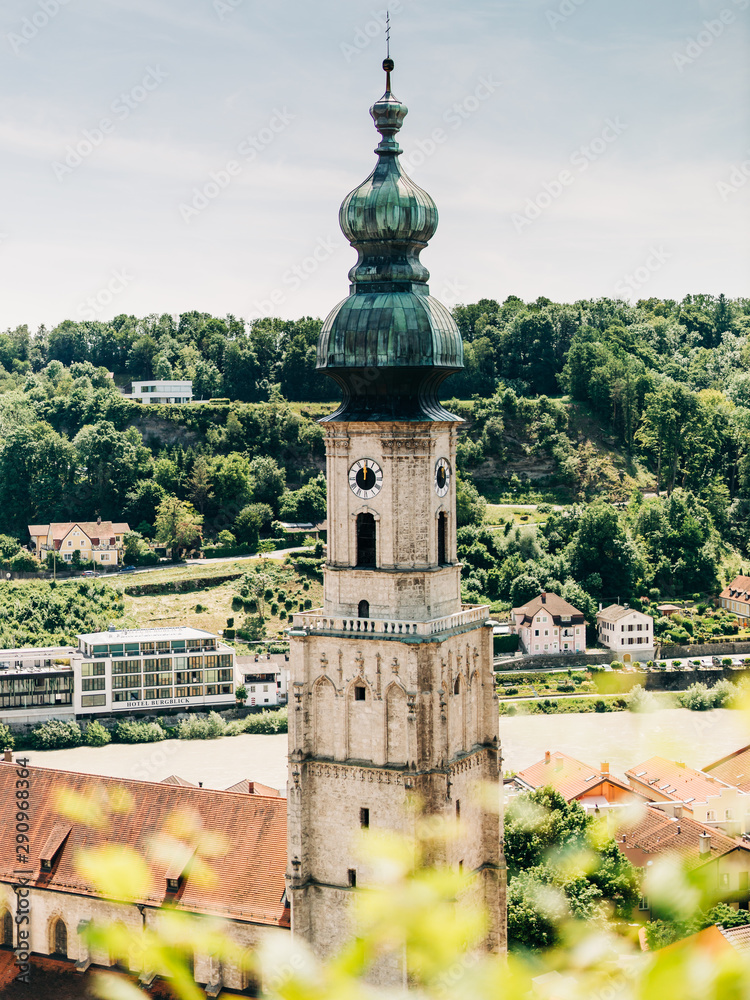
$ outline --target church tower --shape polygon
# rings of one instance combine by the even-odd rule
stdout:
[[[369,883],[354,846],[362,826],[409,833],[409,799],[416,796],[426,813],[461,818],[462,838],[447,845],[443,862],[477,873],[478,893],[492,916],[486,949],[505,950],[504,877],[499,813],[485,812],[473,801],[472,786],[478,782],[499,784],[500,750],[488,607],[462,605],[457,555],[455,486],[457,419],[440,404],[436,390],[446,377],[464,367],[461,337],[449,310],[428,294],[428,273],[418,256],[438,228],[435,202],[402,172],[397,138],[408,109],[390,91],[391,59],[385,60],[386,94],[369,109],[380,137],[374,172],[344,199],[339,214],[341,230],[358,253],[348,296],[326,318],[318,344],[317,367],[336,381],[344,398],[338,410],[323,421],[327,433],[328,539],[323,608],[294,615],[290,635],[291,693],[289,706],[288,879],[293,929],[324,956],[336,950],[353,932],[351,903],[355,889]]]

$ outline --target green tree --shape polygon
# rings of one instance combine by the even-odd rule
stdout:
[[[273,511],[267,504],[255,503],[243,508],[238,515],[234,525],[234,533],[238,541],[247,545],[254,549],[257,549],[260,531],[265,527],[269,527],[273,516]]]
[[[155,535],[157,540],[172,550],[173,557],[175,561],[184,550],[198,546],[201,542],[203,518],[196,512],[193,506],[172,496],[167,496],[158,507],[155,528]]]
[[[487,504],[472,481],[460,474],[456,475],[456,511],[457,527],[472,525],[481,525],[485,517]]]

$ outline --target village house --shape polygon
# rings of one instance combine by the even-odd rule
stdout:
[[[206,934],[218,922],[241,953],[251,953],[265,927],[289,928],[290,914],[285,886],[287,801],[276,792],[219,791],[190,787],[185,783],[157,783],[104,777],[36,767],[23,768],[8,751],[0,766],[0,794],[6,803],[14,800],[20,773],[33,790],[33,836],[23,863],[25,891],[19,893],[15,809],[4,809],[0,822],[0,945],[11,953],[21,942],[33,956],[33,962],[60,974],[117,967],[142,984],[157,989],[161,968],[142,968],[138,955],[138,939],[143,930],[159,927],[161,909],[166,905],[206,923]],[[150,884],[133,887],[133,898],[126,903],[108,900],[78,868],[79,851],[100,849],[112,844],[135,851],[147,862]],[[225,987],[243,995],[257,995],[257,984],[241,962],[221,961],[210,945],[187,955],[197,983],[203,985],[207,996],[218,996]],[[60,791],[64,790],[105,803],[129,802],[131,808],[114,812],[103,825],[91,825],[59,813]],[[209,831],[223,844],[221,855],[214,852],[200,865],[193,864],[199,845],[181,841],[173,825],[170,840],[165,828],[171,817],[190,813],[194,829]],[[133,947],[126,956],[90,947],[84,936],[87,925],[115,925],[132,933]],[[213,872],[210,881],[202,874],[205,866]],[[20,927],[31,936],[20,942]],[[29,915],[28,925],[22,923],[21,913]],[[34,996],[63,995],[57,991]],[[38,986],[35,968],[31,981]]]
[[[532,655],[584,652],[586,648],[586,624],[583,613],[555,594],[544,592],[521,607],[512,610],[513,619],[512,630],[519,638],[519,643],[523,652]]]
[[[743,620],[750,620],[750,576],[739,575],[719,594],[719,606],[736,614]]]
[[[517,773],[513,779],[518,791],[532,791],[542,787],[550,787],[560,794],[569,802],[578,801],[588,813],[597,813],[630,804],[634,801],[643,801],[642,796],[636,796],[631,787],[611,774],[609,763],[601,763],[599,770],[560,751],[546,751],[544,759]]]
[[[654,658],[655,651],[654,644],[653,619],[649,616],[626,606],[613,604],[597,612],[597,637],[600,644],[614,653],[616,657],[626,663],[636,660],[643,661]]]
[[[649,805],[637,816],[629,815],[618,832],[615,839],[620,850],[634,866],[645,869],[656,859],[667,854],[676,856],[688,870],[703,868],[708,875],[705,883],[715,888],[716,899],[738,908],[747,909],[749,899],[750,845],[727,835],[682,813],[673,816],[666,813],[660,807]],[[638,915],[644,919],[651,919],[650,901],[645,896],[640,902]]]
[[[656,756],[643,763],[626,771],[626,776],[633,790],[641,794],[651,802],[660,803],[663,810],[673,815],[686,815],[705,825],[722,831],[730,836],[739,836],[750,831],[750,796],[716,777],[689,767],[682,763]]]
[[[116,566],[121,561],[124,544],[124,537],[130,530],[128,523],[103,520],[99,517],[96,521],[82,522],[63,522],[44,525],[29,525],[28,529],[32,546],[37,557],[43,561],[48,553],[55,552],[66,562],[72,562],[75,551],[79,552],[81,561],[100,563],[103,568]]]

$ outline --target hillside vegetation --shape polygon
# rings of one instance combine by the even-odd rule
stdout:
[[[511,603],[538,585],[600,599],[708,594],[750,554],[750,300],[694,295],[679,302],[648,299],[634,305],[608,299],[567,303],[483,300],[453,310],[464,340],[466,370],[447,381],[447,405],[463,419],[458,444],[460,550],[466,596]],[[147,561],[147,540],[156,539],[179,553],[216,541],[229,553],[255,550],[262,535],[281,536],[276,520],[319,521],[325,516],[324,447],[318,418],[334,406],[335,386],[313,372],[320,321],[263,319],[249,326],[237,319],[190,312],[178,316],[118,317],[110,323],[64,322],[50,330],[19,328],[0,334],[0,557],[12,569],[27,568],[28,557],[17,551],[29,523],[98,516],[128,521],[136,532],[129,538],[128,561]],[[192,378],[199,403],[183,406],[144,406],[122,397],[117,384],[152,377]],[[533,504],[534,512],[513,516],[493,507],[494,530],[483,525],[486,502]]]

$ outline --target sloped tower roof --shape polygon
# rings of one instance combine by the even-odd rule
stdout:
[[[379,161],[367,179],[345,197],[338,216],[342,231],[359,256],[350,273],[350,294],[332,310],[324,323],[318,344],[317,368],[334,379],[344,392],[342,406],[326,420],[341,421],[412,420],[426,421],[458,419],[442,407],[437,398],[438,385],[449,375],[464,367],[461,336],[449,310],[429,294],[429,273],[418,257],[436,231],[439,216],[433,199],[404,173],[399,160],[402,151],[395,137],[409,109],[390,92],[391,59],[385,59],[386,92],[369,110],[382,139],[375,150]]]

